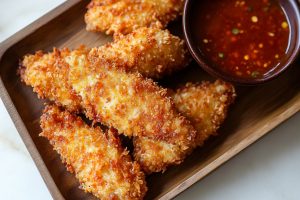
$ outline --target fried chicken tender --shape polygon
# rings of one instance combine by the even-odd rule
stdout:
[[[143,77],[137,73],[127,73],[122,69],[115,67],[111,67],[111,65],[101,60],[95,60],[89,57],[89,54],[84,54],[81,50],[71,52],[70,56],[66,57],[65,61],[70,65],[69,82],[73,89],[82,99],[82,104],[86,111],[86,115],[91,119],[102,123],[107,126],[116,128],[119,132],[124,134],[129,137],[134,136],[142,136],[171,143],[178,144],[183,154],[187,153],[192,145],[195,135],[195,131],[191,123],[178,113],[171,100],[167,95],[167,91],[159,86],[151,80]]]
[[[128,35],[119,38],[112,42],[101,47],[90,50],[82,47],[80,49],[85,54],[90,51],[90,58],[96,61],[100,60],[112,66],[124,69],[129,72],[134,71],[139,71],[143,76],[157,79],[170,74],[187,66],[190,61],[190,56],[183,40],[169,33],[169,31],[150,28],[141,28]],[[34,90],[42,98],[46,97],[57,102],[59,101],[68,107],[72,106],[77,109],[80,101],[75,93],[69,93],[70,89],[67,82],[67,75],[69,66],[65,63],[64,58],[69,56],[70,52],[67,48],[61,51],[54,49],[53,53],[44,54],[40,51],[33,55],[27,55],[21,63],[21,66],[27,67],[26,74],[22,74],[25,70],[20,70],[24,83],[34,86]],[[64,102],[71,98],[74,101]],[[52,83],[49,85],[46,83]],[[66,87],[65,89],[60,87]]]
[[[218,129],[225,119],[230,105],[232,104],[236,96],[235,89],[231,84],[218,80],[214,83],[204,82],[200,84],[193,84],[189,83],[185,86],[177,90],[172,97],[176,107],[184,116],[192,122],[197,131],[195,142],[196,146],[201,146],[209,137],[216,134]],[[153,172],[159,172],[163,167],[163,169],[171,163],[176,162],[176,157],[180,152],[178,145],[143,137],[134,137],[134,154],[135,160],[139,162],[144,171],[149,174]]]
[[[150,27],[163,28],[171,21],[175,19],[182,14],[185,0],[92,0],[88,6],[88,10],[85,16],[86,28],[89,31],[104,32],[107,34],[119,33],[126,34],[130,33],[138,28],[143,27]]]
[[[40,52],[36,55],[32,55],[26,56],[20,70],[22,80],[27,84],[33,86],[35,91],[38,91],[41,97],[53,99],[60,105],[64,105],[69,109],[68,104],[73,108],[72,99],[69,94],[75,93],[81,99],[78,103],[80,108],[85,110],[88,117],[111,127],[117,128],[119,132],[129,136],[144,136],[178,143],[177,139],[181,140],[182,148],[186,148],[192,139],[194,131],[188,120],[181,116],[174,107],[170,99],[166,94],[166,90],[155,84],[152,80],[144,78],[139,73],[127,73],[121,68],[111,66],[111,63],[101,59],[94,59],[95,49],[88,51],[84,48],[80,48],[71,52],[66,49],[60,51],[56,50],[52,53],[41,55]],[[60,78],[50,75],[54,73],[60,74],[60,70],[68,70]],[[56,65],[56,63],[63,63],[63,68],[48,65]],[[40,59],[32,59],[32,57],[39,57]],[[59,78],[63,81],[59,85]],[[38,77],[33,75],[38,73]],[[58,70],[52,72],[52,69]],[[56,81],[57,84],[52,84]]]
[[[204,141],[212,135],[217,134],[217,131],[226,118],[229,107],[235,100],[236,96],[235,88],[229,83],[219,80],[218,80],[213,83],[205,82],[198,84],[187,83],[185,87],[179,88],[173,96],[173,100],[175,104],[177,109],[188,119],[192,122],[197,131],[197,136],[196,141],[197,145],[202,145]]]
[[[167,95],[165,90],[158,86],[151,80],[143,78],[139,73],[128,73],[121,67],[114,66],[113,64],[102,59],[95,59],[95,49],[89,51],[83,48],[72,51],[64,50],[61,52],[55,49],[55,54],[60,54],[55,58],[56,62],[52,61],[53,56],[43,56],[39,55],[41,59],[33,60],[30,55],[23,60],[32,60],[33,62],[23,62],[20,70],[21,77],[25,83],[39,89],[33,89],[45,95],[41,97],[50,98],[53,96],[56,103],[64,105],[68,110],[73,98],[63,99],[66,93],[70,94],[74,93],[80,97],[80,110],[84,111],[88,118],[106,125],[117,129],[119,133],[122,133],[128,136],[141,136],[164,142],[168,144],[175,144],[178,149],[178,154],[174,155],[174,162],[161,164],[161,168],[157,167],[158,171],[164,170],[168,165],[172,165],[180,163],[194,148],[194,141],[196,132],[194,128],[186,118],[180,115],[171,100]],[[60,69],[62,68],[47,67],[47,73],[40,73],[38,77],[39,81],[28,75],[39,73],[38,67],[31,66],[38,66],[44,70],[44,62],[46,67],[49,63],[64,63],[68,71],[62,79],[61,85],[57,81],[57,84],[53,84],[52,75],[47,78],[47,75],[52,73],[51,69]],[[49,88],[43,85],[52,86],[51,90],[56,91],[56,93],[49,93]],[[60,90],[62,84],[67,84],[63,87],[71,90]],[[63,104],[60,100],[68,103]]]
[[[184,41],[178,37],[173,35],[169,31],[153,28],[141,28],[128,35],[115,38],[115,42],[94,49],[95,59],[99,59],[100,58],[115,66],[121,67],[127,71],[137,71],[146,77],[158,79],[170,74],[175,71],[177,71],[187,66],[190,62],[191,58]]]
[[[80,118],[73,115],[66,111],[61,111],[57,106],[47,106],[41,119],[42,132],[40,135],[48,139],[56,151],[60,154],[62,161],[66,164],[68,171],[75,174],[80,183],[83,190],[92,194],[101,199],[143,199],[147,190],[144,173],[140,170],[140,166],[136,162],[132,162],[131,158],[128,151],[123,149],[119,139],[115,135],[114,131],[110,131],[106,134],[98,127],[92,128],[85,124]]]
[[[71,87],[68,83],[69,66],[65,63],[63,58],[69,55],[69,50],[58,51],[56,48],[52,53],[45,54],[39,51],[33,55],[26,55],[20,65],[19,71],[22,81],[28,85],[32,86],[34,91],[38,94],[38,97],[43,99],[47,98],[52,101],[59,105],[67,107],[71,111],[79,111],[81,107],[81,98],[73,91]]]

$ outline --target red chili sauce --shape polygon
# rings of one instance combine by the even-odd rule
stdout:
[[[281,58],[284,57],[289,44],[290,36],[289,24],[284,12],[281,7],[278,0],[214,0],[208,1],[204,0],[198,5],[200,9],[197,15],[197,24],[194,24],[197,28],[195,36],[198,42],[198,46],[201,51],[209,61],[226,73],[241,78],[260,78],[266,75],[273,70],[280,64]]]

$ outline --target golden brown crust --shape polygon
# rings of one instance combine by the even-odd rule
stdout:
[[[156,140],[144,137],[133,137],[134,153],[134,160],[138,162],[143,170],[146,174],[150,174],[156,172],[162,172],[166,171],[168,167],[178,165],[183,162],[184,159],[191,153],[194,148],[194,146],[190,148],[187,152],[182,151],[178,145],[165,142],[160,140]]]
[[[218,81],[214,84],[204,83],[194,85],[190,84],[178,90],[173,97],[177,109],[195,125],[198,131],[197,137],[193,128],[186,119],[178,114],[165,90],[157,86],[153,81],[145,79],[136,73],[127,73],[134,71],[142,71],[144,75],[155,76],[159,65],[171,66],[174,53],[165,53],[172,50],[172,46],[160,46],[167,40],[179,44],[179,40],[170,36],[168,32],[149,28],[141,28],[131,34],[118,38],[114,43],[90,50],[82,48],[72,51],[66,49],[47,54],[38,53],[34,55],[25,57],[21,71],[21,77],[28,85],[32,85],[39,95],[53,100],[60,105],[65,105],[69,110],[83,109],[89,118],[119,129],[119,132],[131,136],[139,136],[134,139],[135,149],[135,157],[141,164],[144,170],[148,173],[163,171],[169,166],[181,163],[196,145],[201,145],[209,136],[213,135],[224,119],[229,105],[233,101],[235,93],[231,85]],[[53,74],[64,74],[55,80],[51,74],[53,69]],[[43,68],[45,64],[47,71],[39,74],[39,68]],[[159,52],[160,48],[170,49]],[[63,63],[63,67],[59,67],[58,63]],[[152,70],[151,65],[158,66]],[[76,96],[73,102],[73,94]],[[180,55],[180,50],[176,52]]]
[[[33,91],[37,93],[39,98],[47,98],[52,101],[59,105],[66,106],[69,110],[74,111],[79,111],[81,106],[80,107],[81,100],[79,96],[73,91],[71,87],[68,83],[68,79],[69,65],[65,63],[63,58],[69,55],[70,51],[68,49],[64,49],[60,51],[54,48],[52,53],[45,54],[41,51],[36,52],[34,55],[27,55],[20,63],[19,72],[21,79],[24,83],[33,87]]]
[[[187,66],[190,61],[190,56],[184,41],[177,37],[172,35],[169,31],[152,28],[141,28],[125,36],[120,36],[112,43],[110,43],[99,48],[94,48],[91,53],[94,55],[95,59],[100,59],[114,66],[120,67],[128,71],[137,71],[146,77],[151,78],[160,78],[164,76],[169,75],[173,72],[181,69]]]
[[[171,34],[166,30],[161,30],[150,28],[141,28],[128,35],[116,39],[115,42],[107,44],[99,48],[87,49],[83,47],[77,49],[84,54],[89,54],[90,58],[95,62],[101,62],[119,68],[121,68],[129,72],[137,71],[146,77],[153,78],[160,78],[170,74],[187,66],[190,61],[190,56],[184,43],[181,39]],[[74,99],[74,109],[80,104],[77,96],[73,93],[68,93],[71,89],[67,82],[68,65],[65,63],[64,58],[70,55],[70,51],[67,49],[60,50],[54,49],[53,53],[44,54],[40,51],[33,55],[26,55],[21,63],[21,78],[27,85],[31,85],[41,98],[47,97],[54,101],[70,98]],[[47,89],[47,94],[43,94],[42,88]],[[43,82],[41,76],[49,81]],[[62,92],[58,91],[58,87],[65,91]],[[71,102],[65,102],[67,106]],[[52,70],[52,74],[47,72]],[[53,83],[48,86],[47,83]]]
[[[156,64],[159,56],[164,66],[171,66],[173,62],[174,57],[168,54],[164,55],[165,51],[157,52],[158,55],[149,56],[162,46],[160,43],[166,40],[162,38],[170,38],[169,33],[170,32],[147,28],[142,28],[110,45],[105,46],[99,50],[95,48],[90,51],[84,48],[80,48],[71,52],[66,49],[47,54],[38,53],[34,55],[26,56],[22,64],[22,78],[26,84],[34,86],[34,90],[42,94],[41,97],[45,97],[69,108],[70,103],[73,107],[71,95],[65,96],[74,92],[82,101],[76,101],[86,112],[90,118],[104,123],[109,126],[117,128],[119,132],[129,136],[138,135],[167,141],[172,143],[176,142],[176,138],[180,137],[181,144],[183,149],[187,148],[194,134],[194,130],[186,119],[178,114],[171,101],[165,94],[165,90],[156,85],[153,81],[145,79],[140,75],[136,73],[128,73],[125,66],[133,68],[133,71],[142,69],[144,65],[150,67],[154,61]],[[156,45],[145,46],[148,40],[153,37],[157,38]],[[60,75],[60,79],[53,80],[52,73]],[[46,65],[47,70],[46,73],[39,73],[39,69],[44,69]],[[57,67],[55,63],[63,63],[65,68]],[[141,47],[139,40],[145,40],[145,45]],[[120,60],[119,54],[124,54],[123,59]],[[128,56],[129,52],[134,52],[132,56]],[[31,74],[38,74],[38,76],[31,76]],[[124,48],[122,53],[120,49],[118,48]],[[169,47],[166,49],[173,49]]]
[[[89,52],[84,47],[71,52],[67,50],[68,54],[64,57],[58,57],[63,61],[56,61],[67,63],[69,71],[66,74],[67,83],[61,82],[70,86],[72,90],[80,97],[80,104],[88,117],[93,120],[100,122],[111,127],[117,128],[119,132],[129,136],[141,136],[157,140],[162,140],[169,144],[176,144],[179,154],[172,158],[172,162],[165,162],[155,168],[158,171],[162,171],[169,165],[173,165],[181,162],[186,155],[190,153],[194,146],[195,130],[185,118],[178,113],[169,97],[166,95],[166,91],[158,86],[152,81],[144,78],[140,75],[136,73],[128,73],[121,67],[115,66],[103,59],[95,58],[93,51]],[[32,70],[31,65],[35,65],[35,63],[26,63],[29,65],[24,65],[22,78]],[[46,85],[51,85],[52,79],[44,79],[45,74],[41,73],[39,79],[47,82]],[[49,63],[48,56],[40,56],[41,60],[37,60],[38,63]],[[45,95],[47,99],[48,88],[39,87]],[[57,98],[56,103],[60,103],[60,98]],[[62,99],[66,102],[73,99]],[[64,51],[59,55],[65,55]],[[29,78],[27,84],[31,84]],[[55,87],[60,88],[58,83]]]
[[[80,51],[72,51],[69,57],[65,59],[70,66],[69,78],[70,84],[74,90],[82,99],[83,105],[89,118],[103,123],[108,126],[116,128],[119,132],[129,136],[141,136],[178,144],[182,150],[186,151],[190,147],[195,135],[195,131],[188,121],[178,113],[169,97],[166,94],[166,90],[155,84],[152,80],[143,78],[139,73],[126,73],[122,68],[113,67],[109,64],[100,60],[96,60],[88,54],[84,54]]]
[[[231,84],[218,80],[215,83],[203,82],[199,84],[193,84],[189,83],[185,86],[177,90],[172,97],[176,107],[184,116],[192,122],[197,131],[195,142],[195,145],[199,146],[203,145],[204,141],[208,139],[211,135],[215,135],[217,130],[225,119],[230,104],[232,104],[236,96],[234,88]],[[184,157],[181,154],[180,150],[177,145],[169,144],[165,142],[142,137],[136,137],[134,140],[134,154],[135,160],[139,162],[141,166],[146,173],[158,172],[160,169],[164,169],[173,163],[180,163]]]
[[[126,34],[130,33],[135,30],[141,27],[148,27],[163,28],[171,21],[175,19],[182,14],[184,4],[185,0],[107,0],[103,1],[97,0],[92,0],[88,6],[88,10],[85,16],[85,20],[87,25],[86,29],[89,31],[105,32],[107,34],[119,33]]]
[[[104,134],[100,127],[92,128],[86,125],[80,118],[73,115],[66,111],[61,111],[57,106],[47,106],[41,119],[41,126],[43,131],[40,136],[46,137],[60,155],[67,168],[71,173],[75,173],[76,177],[79,181],[83,190],[91,193],[101,199],[143,199],[147,189],[144,175],[139,166],[136,162],[132,162],[128,151],[123,149],[119,139],[114,135],[114,131]]]
[[[217,79],[214,83],[204,82],[196,84],[188,83],[183,87],[179,88],[174,94],[172,98],[179,112],[192,122],[197,131],[197,136],[196,141],[197,145],[202,145],[205,140],[212,135],[215,135],[220,126],[226,118],[229,107],[234,101],[236,97],[235,88],[229,83]]]

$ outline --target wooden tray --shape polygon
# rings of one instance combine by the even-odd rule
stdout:
[[[45,139],[38,137],[40,131],[39,120],[43,107],[43,101],[38,99],[31,89],[21,84],[16,72],[18,61],[24,54],[33,52],[42,49],[46,51],[50,50],[54,47],[68,47],[73,48],[83,44],[90,46],[95,46],[103,44],[111,40],[111,37],[99,34],[86,32],[83,17],[88,1],[73,0],[68,1],[1,44],[0,53],[0,85],[1,97],[21,136],[37,166],[54,199],[95,199],[92,195],[86,194],[78,188],[78,183],[74,177],[66,171],[58,156]],[[147,178],[149,190],[146,199],[170,199],[186,189],[261,137],[300,110],[300,65],[295,65],[281,77],[267,84],[255,87],[237,87],[238,97],[236,103],[232,108],[227,120],[220,131],[220,136],[213,138],[207,142],[205,146],[196,150],[182,165],[169,169],[166,173],[153,175]],[[166,86],[172,87],[190,80],[194,81],[208,79],[212,79],[198,67],[193,64],[188,68],[161,83]],[[179,26],[178,22],[171,26]]]

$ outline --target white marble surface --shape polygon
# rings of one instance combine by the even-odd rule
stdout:
[[[296,200],[300,199],[300,113],[273,131],[261,140],[224,165],[207,177],[179,196],[177,200],[189,199],[216,200],[220,199],[243,200],[261,199],[266,200]],[[11,200],[43,200],[52,199],[38,171],[30,157],[1,101],[0,102],[0,175],[1,179],[0,184],[0,199]],[[0,41],[2,41],[28,24],[63,2],[63,0],[0,0]]]

